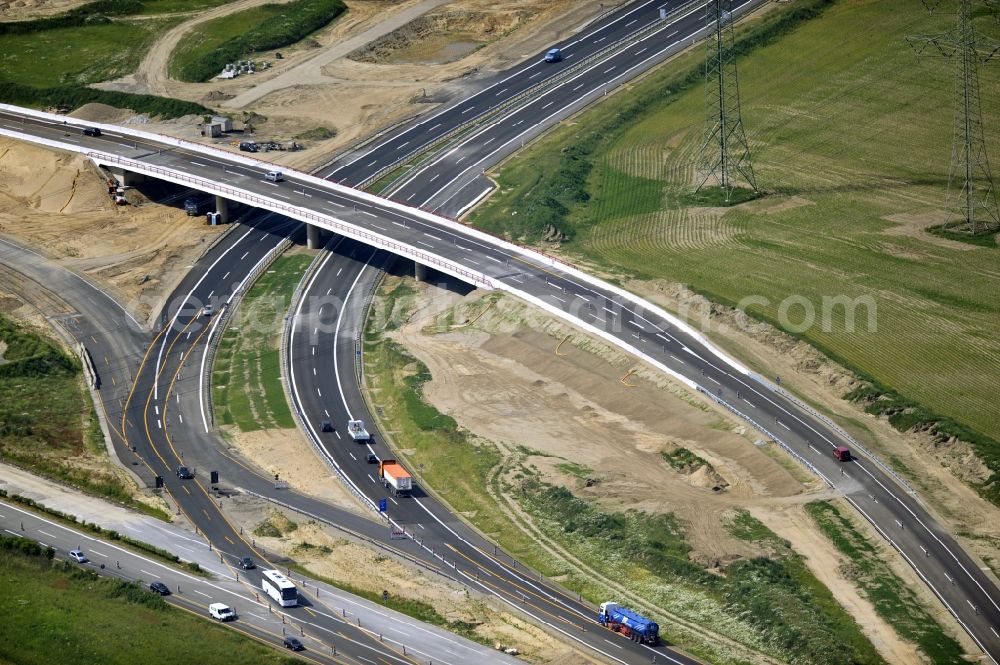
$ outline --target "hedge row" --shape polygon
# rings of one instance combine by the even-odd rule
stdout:
[[[128,109],[164,119],[176,118],[186,115],[205,115],[213,113],[212,110],[198,103],[143,94],[135,94],[116,91],[100,90],[82,86],[62,86],[50,88],[37,88],[17,83],[0,81],[0,100],[12,104],[37,108],[58,108],[75,109],[87,103],[100,103],[119,108]]]
[[[264,22],[241,35],[226,41],[212,51],[188,63],[179,70],[179,78],[185,81],[194,82],[206,81],[219,74],[226,64],[245,58],[252,53],[285,47],[295,43],[330,23],[347,9],[343,0],[296,0],[282,6],[280,16]]]

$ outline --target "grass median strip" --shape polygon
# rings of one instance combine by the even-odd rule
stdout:
[[[281,383],[279,347],[282,323],[287,312],[290,295],[313,257],[305,254],[290,254],[278,258],[254,284],[238,306],[226,331],[220,340],[213,371],[213,402],[218,422],[229,425],[235,425],[245,432],[274,428],[291,428],[295,426]]]

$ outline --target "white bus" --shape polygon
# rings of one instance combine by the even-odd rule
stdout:
[[[297,589],[293,583],[277,570],[262,570],[262,588],[264,592],[280,605],[284,607],[296,606],[298,603]]]

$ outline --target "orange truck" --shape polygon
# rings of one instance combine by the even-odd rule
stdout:
[[[394,494],[398,496],[403,496],[408,495],[412,488],[412,477],[396,460],[390,459],[382,459],[379,464],[379,476],[386,488],[391,488]]]

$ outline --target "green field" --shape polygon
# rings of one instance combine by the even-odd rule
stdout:
[[[914,55],[904,36],[949,30],[952,18],[928,15],[916,1],[903,10],[896,4],[871,0],[811,1],[772,11],[756,24],[769,25],[795,9],[827,6],[821,14],[739,60],[740,91],[758,182],[768,192],[765,198],[727,209],[688,207],[704,117],[705,93],[697,65],[705,55],[700,49],[545,137],[499,173],[500,191],[473,216],[474,223],[500,233],[536,241],[550,223],[568,236],[562,249],[615,273],[684,283],[721,303],[736,304],[753,295],[762,299],[747,310],[774,323],[782,320],[779,310],[788,296],[802,297],[815,312],[815,324],[803,327],[805,304],[787,309],[789,327],[829,355],[922,405],[997,440],[1000,435],[996,388],[1000,383],[1000,340],[995,333],[1000,310],[999,249],[943,240],[926,232],[945,198],[950,152],[954,87],[951,61]],[[996,163],[1000,156],[1000,65],[981,67],[983,126]],[[834,307],[823,326],[823,298],[872,298],[877,314],[869,320],[866,307],[859,308],[854,332],[849,331],[843,307]],[[977,451],[1000,473],[1000,449],[984,440]],[[991,36],[1000,32],[998,24],[986,17],[976,25]]]
[[[122,76],[134,71],[148,48],[159,35],[175,23],[169,19],[154,20],[119,20],[105,24],[61,28],[25,34],[3,35],[0,39],[0,80],[38,87],[51,87],[67,84],[89,84]]]
[[[205,663],[278,664],[299,662],[214,623],[206,617],[197,617],[167,605],[160,596],[143,590],[134,584],[100,577],[73,564],[53,563],[43,551],[33,554],[17,551],[24,539],[1,537],[0,542],[0,570],[6,590],[0,597],[0,618],[4,639],[0,640],[0,662],[16,665],[42,665],[70,662],[80,665],[141,665],[150,663]]]
[[[606,579],[653,604],[752,648],[793,663],[879,663],[884,662],[854,622],[785,542],[747,513],[737,516],[733,528],[741,539],[761,543],[761,550],[773,554],[730,562],[718,576],[691,560],[685,533],[688,527],[669,513],[612,512],[577,497],[567,489],[542,482],[527,458],[534,453],[525,448],[506,453],[490,442],[478,440],[421,398],[423,385],[431,379],[429,370],[396,342],[384,338],[376,322],[384,322],[390,331],[410,315],[410,285],[392,278],[385,283],[369,317],[364,350],[366,392],[383,432],[390,432],[399,458],[448,504],[506,552],[596,603],[618,593],[610,587]],[[741,662],[741,655],[722,645],[709,645],[686,628],[664,618],[660,621],[664,637],[714,662]],[[553,542],[606,578],[599,580],[548,547]],[[593,471],[567,459],[556,467],[583,479]],[[463,314],[471,319],[492,301],[488,296]],[[524,530],[513,522],[531,522]],[[517,504],[517,511],[511,511],[506,504]]]
[[[285,397],[281,381],[279,348],[281,328],[289,303],[290,295],[313,257],[302,254],[279,257],[251,288],[233,315],[233,319],[219,343],[212,380],[213,402],[218,422],[237,426],[243,431],[277,428],[294,428],[295,424]]]

